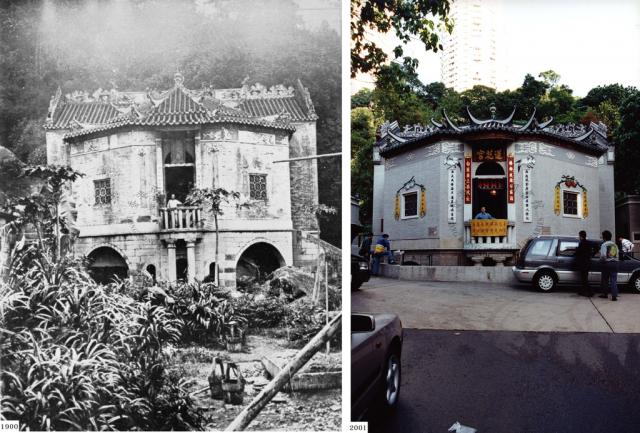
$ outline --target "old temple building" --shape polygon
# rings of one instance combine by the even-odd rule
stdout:
[[[579,125],[553,125],[551,120],[541,123],[535,118],[535,110],[525,122],[513,122],[514,112],[506,119],[496,119],[494,106],[491,119],[478,120],[467,109],[468,125],[457,125],[443,112],[442,123],[434,122],[429,126],[418,125],[401,127],[396,122],[386,123],[381,127],[379,139],[374,147],[373,233],[388,233],[394,250],[405,251],[404,260],[423,265],[509,264],[518,250],[529,237],[547,234],[576,236],[580,230],[586,230],[590,238],[599,238],[601,231],[607,229],[615,233],[615,215],[613,174],[614,148],[607,140],[606,128],[603,124]],[[483,206],[493,219],[476,219]]]
[[[276,162],[292,158],[316,154],[316,115],[307,89],[298,81],[295,87],[275,86],[267,88],[259,84],[232,89],[186,89],[183,75],[176,73],[173,87],[163,92],[124,92],[99,90],[92,94],[77,92],[63,96],[60,90],[52,97],[45,127],[48,164],[68,164],[85,175],[70,187],[77,217],[75,223],[79,235],[75,242],[75,255],[87,255],[92,261],[91,269],[97,279],[105,280],[114,275],[122,277],[145,274],[155,279],[168,281],[216,278],[222,286],[235,287],[237,279],[249,275],[264,275],[283,265],[307,265],[316,259],[318,223],[315,213],[318,204],[317,167],[315,160]],[[207,205],[185,206],[185,198],[192,187],[222,189],[240,194],[224,203],[216,222]]]

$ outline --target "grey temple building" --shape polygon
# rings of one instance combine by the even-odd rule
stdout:
[[[578,125],[553,125],[551,120],[541,123],[536,119],[535,108],[527,120],[516,123],[513,119],[515,111],[505,119],[496,119],[494,107],[491,119],[477,120],[467,108],[468,123],[464,125],[455,124],[444,111],[441,123],[433,121],[430,126],[417,125],[400,127],[397,122],[383,124],[374,149],[374,187],[372,227],[374,234],[388,233],[394,250],[405,251],[404,260],[424,265],[465,265],[486,263],[487,257],[499,265],[508,264],[525,241],[532,236],[549,234],[577,236],[579,230],[586,230],[590,238],[599,238],[601,231],[607,229],[615,234],[615,215],[613,174],[614,146],[607,141],[606,127],[602,124]],[[483,206],[493,219],[477,219]]]

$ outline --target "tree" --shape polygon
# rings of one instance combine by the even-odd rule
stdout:
[[[640,166],[640,91],[632,90],[630,95],[623,99],[620,105],[620,122],[618,127],[614,131],[613,138],[616,145],[615,152],[616,159],[615,166],[615,175],[616,191],[628,194],[640,194],[640,177],[635,174]]]
[[[363,88],[351,96],[351,108],[361,107],[365,107],[369,106],[372,102],[373,94],[373,90],[365,88]]]
[[[219,237],[218,216],[224,214],[222,207],[224,203],[228,203],[232,200],[236,200],[240,197],[240,193],[220,188],[194,188],[188,193],[185,203],[194,206],[206,206],[206,211],[213,215],[214,220],[215,240],[215,278],[218,282],[219,272]]]
[[[420,96],[424,91],[424,86],[418,78],[416,73],[401,65],[391,64],[380,69],[377,77],[373,108],[376,118],[392,121],[396,120],[402,125],[420,123],[427,123],[434,113]]]
[[[373,117],[371,110],[364,108],[356,108],[351,111],[351,141],[352,145],[351,174],[351,194],[359,197],[361,201],[360,214],[361,221],[365,221],[370,222],[372,215],[373,181],[373,147],[376,141]]]
[[[548,88],[552,88],[556,86],[559,81],[561,77],[559,74],[552,70],[546,70],[548,71],[541,72],[538,76],[543,79],[543,80],[548,87]]]
[[[403,56],[403,50],[402,45],[413,39],[419,39],[424,45],[426,51],[432,50],[436,52],[442,48],[436,29],[442,29],[450,33],[454,25],[448,17],[450,6],[450,0],[352,0],[351,5],[351,76],[355,77],[358,72],[377,74],[381,67],[387,63],[389,56],[372,38],[370,32],[385,35],[392,31],[401,42],[393,50],[394,60]],[[414,71],[419,61],[410,57],[404,57],[404,65]]]
[[[580,104],[594,108],[598,107],[603,101],[610,101],[616,106],[620,106],[623,100],[635,90],[631,87],[625,87],[617,83],[608,85],[598,86],[590,90],[585,97],[581,99]]]
[[[68,184],[85,175],[67,166],[48,165],[27,167],[24,172],[25,176],[40,180],[42,184],[40,192],[27,197],[23,197],[18,201],[24,208],[23,219],[34,226],[37,232],[41,249],[45,251],[44,244],[48,237],[49,231],[52,230],[55,237],[50,241],[53,245],[53,260],[57,263],[61,258],[61,232],[68,232],[72,222],[70,212],[61,206],[66,203],[65,195]],[[52,220],[52,227],[45,223]]]

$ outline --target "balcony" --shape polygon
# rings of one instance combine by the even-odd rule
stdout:
[[[198,207],[180,206],[175,208],[160,208],[160,222],[161,230],[166,231],[195,231],[202,230],[203,226],[202,213],[202,209]]]
[[[511,221],[494,219],[492,220],[473,220],[465,222],[464,247],[465,250],[503,250],[516,249],[515,228],[515,222]],[[479,227],[478,224],[484,224],[489,227]]]

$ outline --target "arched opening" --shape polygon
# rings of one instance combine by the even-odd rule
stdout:
[[[505,174],[504,168],[497,162],[491,161],[487,161],[480,164],[476,170],[476,176],[485,175],[489,175],[504,176]]]
[[[90,261],[89,272],[94,281],[101,284],[106,284],[112,281],[116,277],[123,279],[127,278],[128,274],[128,267],[124,259],[115,249],[104,246],[96,249],[91,252],[88,257]]]
[[[157,281],[156,276],[156,268],[153,264],[149,264],[146,268],[146,270],[151,277],[152,281],[153,284],[155,285]]]
[[[254,284],[263,282],[270,273],[285,265],[284,259],[277,249],[273,246],[264,242],[260,242],[252,245],[243,252],[238,260],[236,268],[236,285],[239,290],[251,288]]]

